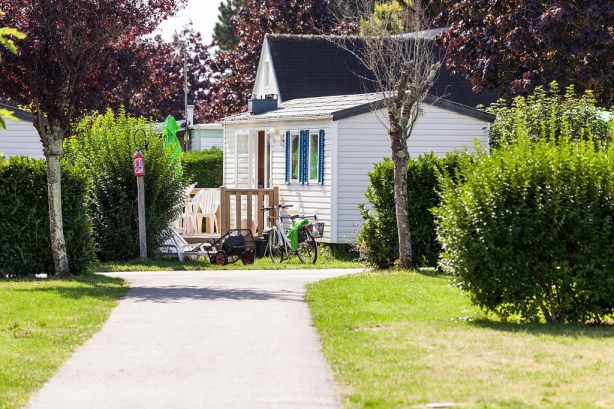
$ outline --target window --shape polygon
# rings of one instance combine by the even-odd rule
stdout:
[[[236,136],[236,188],[247,188],[249,185],[249,134],[239,133]]]
[[[324,131],[322,130],[311,132],[307,130],[298,131],[286,131],[286,184],[296,179],[301,184],[308,184],[315,181],[322,186],[324,180],[323,176],[324,168]]]
[[[292,133],[290,138],[291,144],[290,142],[291,162],[291,179],[295,180],[299,179],[299,160],[300,156],[299,133]]]
[[[266,90],[269,86],[269,82],[270,82],[269,78],[270,72],[269,74],[270,68],[270,62],[268,61],[266,61],[264,65],[264,74],[263,72],[264,78],[264,87]]]
[[[319,148],[319,134],[316,132],[311,132],[309,138],[309,176],[308,174],[309,181],[318,181],[318,170]]]

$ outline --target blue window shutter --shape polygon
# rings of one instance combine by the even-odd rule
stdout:
[[[319,130],[318,153],[318,184],[323,185],[324,183],[324,150],[325,134],[324,130]]]
[[[290,184],[291,176],[291,140],[290,131],[287,131],[286,134],[285,149],[286,147],[285,170],[285,182],[286,184]]]
[[[299,143],[298,164],[298,180],[300,184],[304,184],[303,179],[303,145],[304,131],[302,130],[300,131],[299,132]]]
[[[305,142],[306,138],[305,137],[306,131],[301,130],[299,136],[299,184],[305,184],[305,153],[306,151],[305,146]]]
[[[303,143],[301,147],[301,155],[303,159],[303,184],[308,186],[309,182],[309,131],[303,131]]]

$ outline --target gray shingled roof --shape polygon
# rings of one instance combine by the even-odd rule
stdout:
[[[0,108],[8,110],[12,112],[15,117],[21,120],[34,123],[36,120],[36,116],[28,112],[12,106],[0,103]]]
[[[238,122],[256,122],[276,120],[291,120],[328,118],[334,121],[365,113],[383,107],[381,94],[375,93],[359,94],[297,99],[281,103],[278,109],[266,112],[258,115],[254,115],[247,112],[227,117],[219,122],[225,123]],[[495,117],[488,113],[443,99],[427,96],[425,103],[433,105],[469,116],[494,123]]]
[[[355,56],[323,36],[281,35],[266,35],[282,101],[289,101],[295,99],[340,95],[371,93],[375,91],[372,82],[363,80],[359,77],[372,78],[372,74],[365,68]],[[430,91],[431,95],[444,98],[450,101],[473,107],[480,105],[488,105],[498,99],[498,95],[493,93],[473,93],[471,82],[459,75],[450,76],[445,66],[441,69],[438,79]],[[360,37],[352,37],[352,41],[360,46]],[[444,52],[440,48],[438,52]]]

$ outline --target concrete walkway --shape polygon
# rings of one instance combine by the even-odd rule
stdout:
[[[331,372],[322,355],[316,330],[312,325],[309,311],[303,299],[305,284],[331,277],[355,273],[361,270],[295,270],[291,271],[247,271],[145,272],[108,274],[127,278],[131,288],[100,332],[82,346],[58,372],[33,398],[28,408],[60,408],[65,409],[106,408],[340,408],[340,402],[334,390]]]

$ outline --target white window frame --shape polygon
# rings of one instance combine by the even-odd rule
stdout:
[[[237,131],[235,134],[235,188],[249,188],[250,184],[251,164],[250,156],[251,157],[250,135],[249,131]],[[247,174],[245,179],[246,185],[244,186],[240,185],[239,170],[239,140],[242,136],[246,138],[247,152]]]
[[[318,184],[319,176],[319,153],[321,148],[319,145],[319,130],[314,131],[309,131],[309,140],[308,165],[308,179],[310,185],[312,181],[316,183],[314,184]],[[315,161],[316,170],[316,174],[315,178],[311,178],[311,169],[312,161]],[[312,157],[312,151],[313,153],[312,144],[313,138],[314,136],[317,146],[317,150],[313,159]]]
[[[267,57],[264,63],[263,83],[263,87],[264,89],[268,89],[270,85],[270,62]]]

